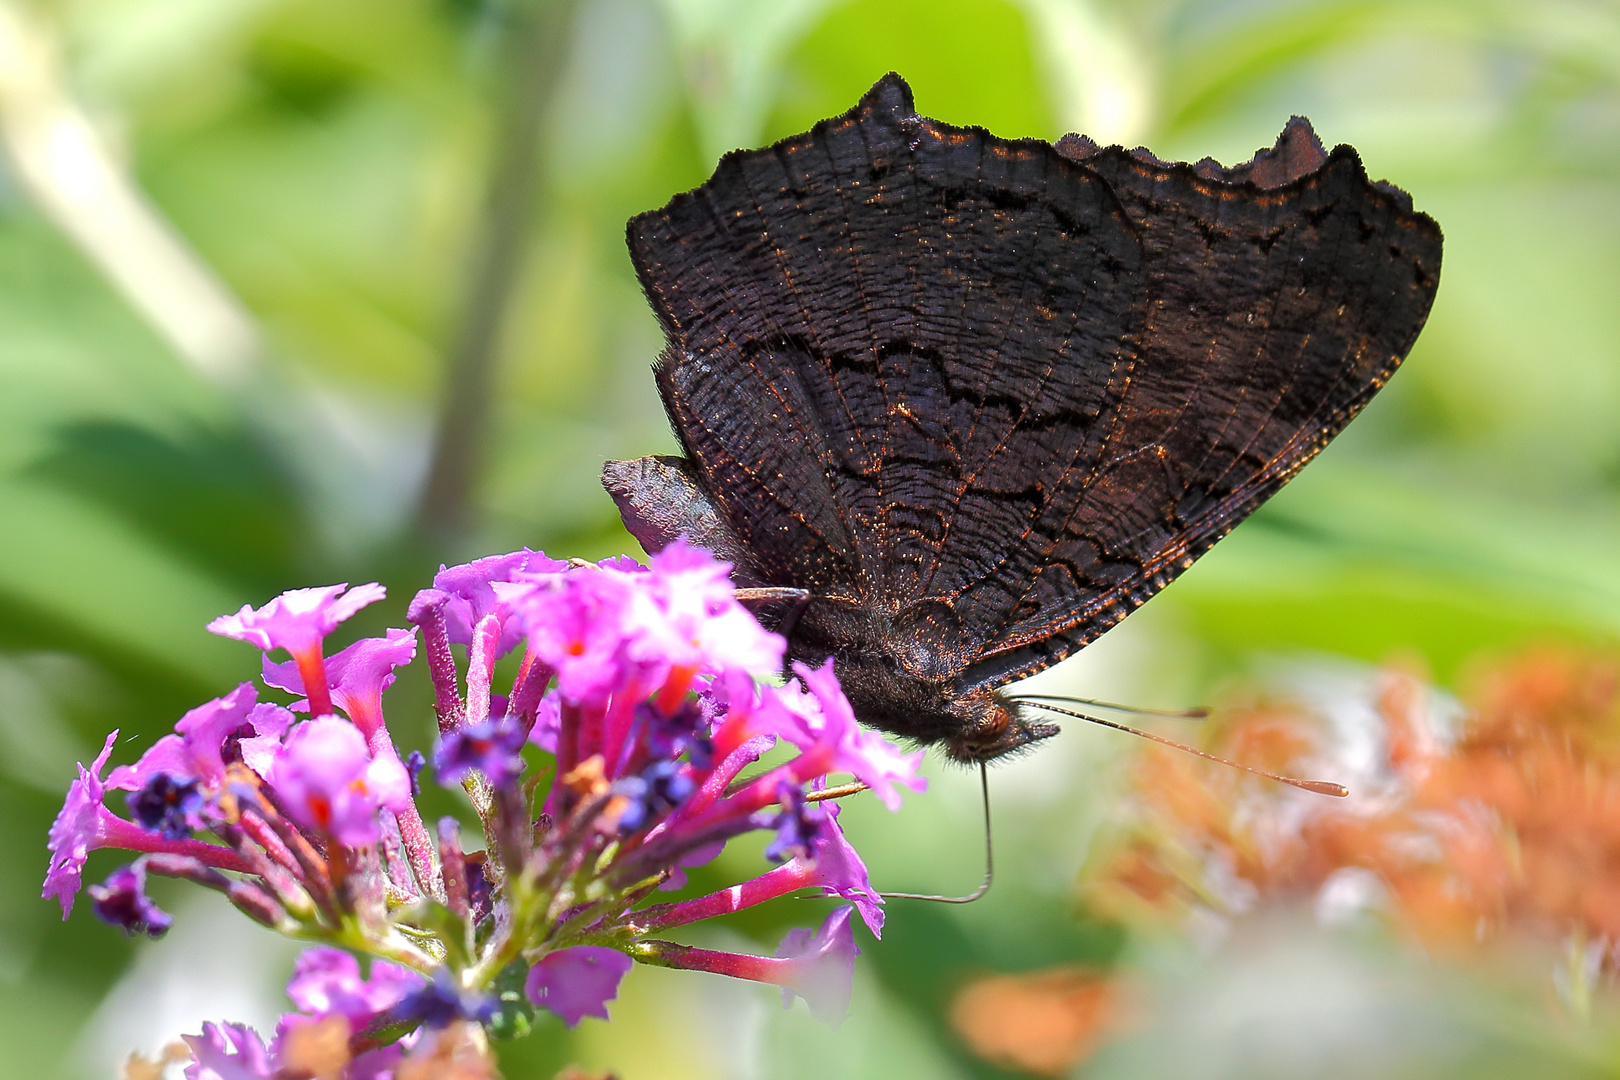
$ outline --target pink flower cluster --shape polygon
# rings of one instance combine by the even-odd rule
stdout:
[[[148,874],[182,877],[221,891],[255,920],[301,938],[329,941],[378,958],[365,982],[352,955],[325,946],[307,952],[289,992],[302,1012],[286,1017],[268,1048],[246,1029],[213,1026],[193,1040],[193,1076],[270,1076],[313,1037],[297,1033],[315,1023],[349,1041],[341,1076],[384,1077],[406,1048],[402,1033],[474,1025],[508,1035],[527,1026],[496,986],[522,986],[522,1010],[545,1008],[571,1025],[605,1011],[633,960],[775,983],[828,1019],[844,1013],[855,951],[848,906],[836,910],[819,931],[795,931],[774,958],[692,949],[651,935],[809,887],[849,901],[875,935],[882,931],[882,901],[838,824],[838,807],[817,797],[830,773],[852,774],[893,810],[903,788],[921,789],[917,760],[858,726],[829,664],[777,686],[785,645],[736,600],[726,566],[699,549],[675,542],[643,566],[628,559],[567,564],[527,550],[445,569],[409,605],[411,627],[356,641],[328,657],[325,640],[344,620],[385,595],[379,585],[297,590],[210,623],[210,629],[263,649],[263,684],[296,700],[265,702],[249,682],[191,712],[135,762],[104,773],[117,733],[73,784],[50,834],[52,861],[43,892],[70,913],[89,851],[116,847],[142,854],[93,890],[97,915],[130,931],[161,935],[170,919],[143,895]],[[455,818],[427,827],[412,795],[423,756],[402,760],[384,717],[383,693],[421,648],[431,675],[441,738],[432,756],[439,782],[463,790],[484,832],[483,850],[464,850]],[[766,853],[780,865],[712,894],[650,905],[655,892],[683,887],[687,870],[711,860],[731,838],[756,828],[775,832]],[[741,773],[780,742],[796,753],[746,781]],[[549,788],[526,778],[532,758],[553,756]],[[494,686],[498,661],[521,647],[511,685]],[[124,792],[129,818],[104,805],[109,792]]]

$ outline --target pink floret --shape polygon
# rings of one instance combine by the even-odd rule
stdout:
[[[346,583],[331,586],[289,590],[256,610],[246,604],[235,614],[215,618],[207,627],[210,632],[250,643],[265,651],[281,648],[295,655],[319,646],[324,637],[365,606],[384,598],[386,591],[379,583],[369,583],[349,590]]]
[[[51,861],[42,892],[42,898],[59,900],[65,921],[71,912],[75,897],[82,885],[81,874],[89,851],[99,845],[105,786],[101,776],[119,733],[116,729],[107,738],[103,748],[88,771],[82,763],[78,765],[79,776],[70,786],[62,809],[51,826],[48,839]]]
[[[634,963],[630,957],[611,948],[595,946],[578,946],[546,954],[530,969],[525,986],[526,994],[536,1007],[548,1009],[563,1019],[568,1028],[575,1027],[586,1015],[608,1020],[606,1003],[616,997],[620,981]]]
[[[401,813],[410,802],[410,781],[402,763],[389,751],[373,759],[359,730],[348,721],[327,717],[304,722],[293,728],[268,770],[268,780],[286,806],[287,813],[300,825],[332,836],[343,844],[356,847],[376,843],[380,838],[379,806]]]

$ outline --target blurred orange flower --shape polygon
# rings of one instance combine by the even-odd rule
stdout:
[[[1117,984],[1088,969],[1066,966],[1032,973],[988,976],[970,983],[957,993],[950,1007],[950,1022],[973,1053],[995,1065],[1045,1076],[1063,1076],[1093,1052],[1103,1035],[1118,1024],[1120,991]]]
[[[1431,692],[1412,675],[1391,669],[1382,674],[1367,726],[1379,729],[1369,755],[1365,730],[1357,744],[1305,708],[1268,705],[1246,708],[1223,725],[1216,753],[1278,772],[1356,778],[1349,800],[1308,795],[1156,746],[1144,755],[1134,779],[1137,807],[1130,831],[1121,837],[1089,882],[1095,902],[1123,918],[1183,922],[1199,911],[1231,918],[1265,902],[1309,901],[1327,918],[1348,909],[1377,906],[1426,945],[1463,953],[1505,935],[1560,944],[1568,962],[1562,990],[1581,1012],[1593,979],[1615,975],[1620,928],[1620,655],[1543,647],[1482,667],[1471,681],[1470,707],[1456,732],[1435,722]]]

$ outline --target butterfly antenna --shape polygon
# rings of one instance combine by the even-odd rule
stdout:
[[[1042,701],[1058,701],[1138,715],[1161,717],[1177,719],[1206,719],[1212,711],[1204,705],[1182,710],[1165,710],[1141,707],[1064,695],[1036,694],[1020,694],[1014,700],[1035,703]]]
[[[958,897],[902,892],[884,892],[880,894],[884,899],[910,899],[955,904],[970,903],[982,897],[988,892],[993,880],[993,849],[987,771],[985,763],[981,761],[980,765],[985,845],[985,869],[983,881],[972,893]]]
[[[1346,797],[1349,793],[1347,788],[1337,783],[1301,779],[1285,776],[1223,758],[1161,736],[1097,717],[1037,701],[1029,701],[1033,707],[1073,717],[1136,735],[1155,742],[1175,748],[1218,763],[1315,793],[1337,797]]]

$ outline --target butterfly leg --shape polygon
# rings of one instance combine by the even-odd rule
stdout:
[[[807,590],[794,587],[744,587],[735,589],[734,595],[737,600],[744,603],[783,600],[795,601],[774,629],[778,633],[785,637],[790,636],[794,627],[806,609],[811,598],[811,593]]]

